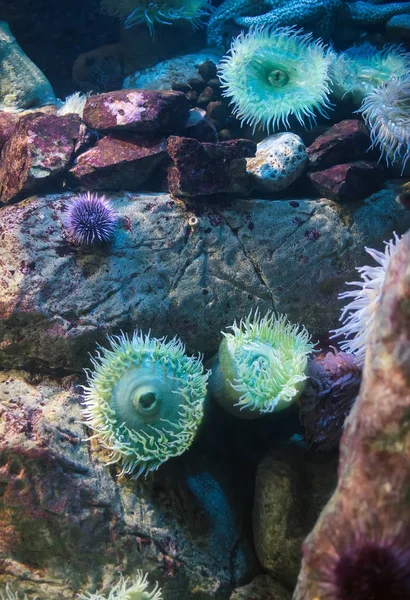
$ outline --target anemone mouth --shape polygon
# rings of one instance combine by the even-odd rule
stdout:
[[[255,130],[259,126],[270,132],[281,126],[290,127],[289,118],[293,116],[304,126],[307,120],[310,125],[316,121],[316,113],[326,117],[326,111],[331,108],[328,96],[330,92],[329,83],[330,53],[319,40],[314,42],[310,34],[301,34],[301,30],[285,27],[276,29],[267,28],[253,29],[246,34],[240,34],[234,41],[228,54],[220,63],[218,73],[226,97],[230,97],[234,112],[242,122],[250,125]]]
[[[111,350],[101,348],[96,359],[92,360],[95,370],[88,374],[88,384],[85,388],[83,408],[84,424],[91,428],[102,446],[112,451],[108,464],[122,462],[122,475],[138,471],[136,476],[156,469],[169,458],[180,455],[191,445],[202,419],[208,374],[203,372],[201,357],[190,357],[186,355],[184,345],[176,338],[168,342],[163,339],[151,338],[136,332],[131,339],[124,335],[108,338],[111,344]]]
[[[233,333],[224,333],[227,350],[234,365],[235,379],[229,383],[238,396],[237,406],[265,413],[283,409],[298,397],[303,388],[306,377],[308,355],[313,348],[309,335],[304,327],[290,324],[284,315],[277,317],[271,312],[261,319],[257,310],[254,316],[250,315],[231,327]]]

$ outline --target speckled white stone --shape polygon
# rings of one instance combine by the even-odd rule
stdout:
[[[269,136],[257,145],[256,157],[247,159],[247,170],[253,176],[255,188],[260,190],[276,192],[285,189],[297,179],[303,172],[306,166],[308,159],[306,148],[302,140],[298,135],[291,133],[280,133]]]

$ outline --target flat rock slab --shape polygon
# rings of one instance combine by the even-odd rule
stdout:
[[[239,199],[224,207],[200,203],[196,216],[167,195],[122,193],[109,195],[120,218],[112,244],[93,247],[75,247],[67,240],[64,224],[66,207],[71,197],[70,193],[30,198],[18,204],[5,206],[0,211],[0,368],[58,369],[64,372],[80,371],[89,364],[88,352],[94,352],[96,342],[105,343],[105,335],[140,328],[157,336],[180,336],[190,352],[216,353],[222,330],[258,307],[262,313],[274,308],[287,314],[292,321],[302,323],[316,336],[322,336],[337,325],[341,304],[337,300],[337,294],[346,288],[344,282],[357,279],[356,267],[369,262],[364,246],[381,248],[394,230],[401,233],[410,227],[410,214],[395,201],[396,189],[392,187],[376,194],[360,204],[343,208],[330,201],[299,200],[283,201]]]

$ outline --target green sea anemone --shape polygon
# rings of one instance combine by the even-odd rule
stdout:
[[[130,581],[129,578],[124,578],[121,575],[119,582],[113,587],[111,589],[108,596],[100,594],[93,594],[87,593],[78,595],[79,600],[162,600],[161,590],[156,582],[154,588],[150,591],[147,590],[149,583],[147,579],[147,574],[145,574],[139,569],[135,578]]]
[[[208,373],[204,373],[200,357],[186,356],[184,344],[177,338],[170,340],[152,338],[137,331],[130,340],[125,334],[108,338],[112,349],[105,349],[100,346],[96,358],[91,360],[96,370],[88,372],[88,385],[84,387],[84,407],[82,412],[87,426],[96,432],[90,439],[97,438],[102,446],[109,450],[111,454],[107,464],[122,462],[121,475],[136,473],[136,477],[154,470],[170,458],[181,455],[192,444],[203,417]]]
[[[170,25],[175,21],[182,19],[190,22],[194,29],[198,29],[204,25],[203,19],[210,14],[212,7],[209,0],[159,0],[155,1],[147,0],[101,0],[101,6],[103,11],[111,16],[118,18],[124,22],[124,28],[130,28],[138,24],[145,23],[148,27],[152,36],[154,33],[154,27],[155,23]]]
[[[209,386],[211,395],[229,412],[243,418],[256,418],[263,414],[281,410],[289,406],[301,394],[307,376],[308,356],[313,348],[309,334],[303,326],[290,324],[285,314],[277,317],[270,311],[262,319],[256,310],[254,315],[250,314],[247,318],[231,326],[232,333],[223,333],[224,338],[221,343],[210,379]]]
[[[366,94],[373,91],[380,85],[392,77],[408,75],[410,67],[410,53],[404,51],[403,47],[396,45],[386,45],[381,51],[368,42],[361,45],[348,48],[333,60],[331,69],[334,86],[334,90],[339,97],[349,95],[356,104],[360,104]]]
[[[227,56],[221,61],[218,74],[224,89],[224,95],[232,98],[231,102],[234,106],[234,112],[242,122],[249,124],[255,130],[257,126],[273,131],[280,126],[289,127],[289,119],[292,115],[304,126],[306,118],[310,124],[315,123],[315,111],[324,116],[329,108],[330,79],[329,72],[331,56],[320,40],[313,42],[311,34],[301,35],[300,31],[285,27],[276,29],[264,28],[251,30],[247,35],[241,34],[235,39]]]

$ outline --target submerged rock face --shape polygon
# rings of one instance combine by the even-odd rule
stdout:
[[[283,201],[238,199],[224,208],[202,203],[195,214],[166,195],[121,193],[109,196],[120,218],[112,243],[103,246],[79,247],[71,245],[64,228],[65,210],[72,194],[65,194],[31,198],[1,210],[0,233],[1,252],[0,271],[0,368],[35,368],[80,371],[89,364],[88,352],[94,352],[96,340],[104,344],[106,334],[140,328],[158,337],[178,334],[192,352],[216,353],[225,327],[257,307],[264,313],[274,307],[280,312],[287,313],[291,321],[303,323],[313,335],[324,335],[336,325],[340,312],[337,295],[356,274],[355,267],[364,263],[366,254],[363,246],[380,247],[380,240],[390,238],[393,229],[400,233],[410,225],[410,215],[395,199],[394,187],[373,196],[347,213],[330,201],[297,200]]]
[[[366,357],[360,394],[346,422],[340,448],[339,480],[337,489],[304,544],[304,559],[294,600],[314,600],[325,596],[335,598],[408,598],[410,582],[410,524],[409,501],[410,477],[410,430],[409,426],[410,390],[410,232],[403,237],[390,264]]]
[[[163,590],[163,597],[181,600],[228,597],[230,591],[251,575],[250,566],[255,563],[250,544],[242,527],[244,506],[236,493],[234,499],[230,479],[210,465],[205,468],[196,468],[196,456],[164,465],[154,478],[139,481],[115,477],[115,467],[108,468],[101,463],[98,446],[94,441],[90,446],[83,440],[90,434],[79,422],[81,418],[77,382],[74,377],[57,380],[15,372],[1,371],[0,376],[0,581],[0,590],[7,581],[13,581],[16,591],[49,600],[72,600],[80,590],[93,592],[117,582],[120,571],[131,577],[139,567],[150,573],[150,581],[158,580]]]

